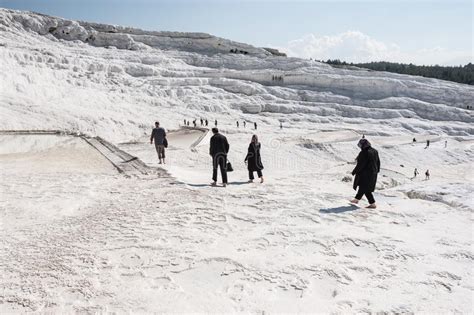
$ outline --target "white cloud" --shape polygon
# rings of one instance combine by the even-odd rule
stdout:
[[[413,51],[405,51],[398,45],[394,43],[388,43],[377,40],[359,31],[348,31],[343,33],[331,36],[319,36],[312,34],[306,35],[299,39],[293,40],[289,42],[283,47],[275,47],[284,52],[289,56],[304,58],[311,58],[320,60],[337,59],[352,62],[387,61],[420,64],[427,64],[454,65],[465,64],[469,62],[473,62],[473,56],[471,51],[461,51],[449,50],[438,47]]]

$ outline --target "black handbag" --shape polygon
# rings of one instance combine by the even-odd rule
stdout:
[[[164,138],[163,143],[164,147],[167,148],[168,148],[168,142],[166,138]]]
[[[233,170],[232,164],[229,162],[227,162],[227,167],[226,168],[227,172],[232,172]]]

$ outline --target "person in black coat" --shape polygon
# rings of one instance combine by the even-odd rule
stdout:
[[[263,166],[260,153],[261,144],[259,143],[257,135],[253,135],[251,141],[248,148],[248,152],[245,158],[247,165],[249,173],[249,182],[253,182],[254,178],[254,172],[257,172],[258,177],[260,178],[260,182],[263,183],[264,180],[262,172]]]
[[[372,148],[370,142],[366,139],[361,139],[358,144],[361,151],[356,159],[357,164],[352,173],[355,177],[353,187],[355,191],[358,186],[358,191],[355,197],[351,202],[357,204],[364,194],[367,198],[370,205],[366,208],[376,208],[375,200],[372,193],[374,192],[378,174],[380,170],[380,162],[377,150]]]
[[[211,184],[212,186],[216,186],[217,178],[217,169],[220,168],[223,185],[225,188],[227,184],[227,154],[229,150],[229,144],[226,137],[219,133],[218,128],[212,128],[213,135],[210,140],[210,154],[213,160],[213,173],[212,177],[213,181]]]

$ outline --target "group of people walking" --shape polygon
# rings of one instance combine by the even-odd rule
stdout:
[[[351,174],[355,176],[353,187],[357,192],[355,198],[350,201],[356,205],[365,194],[370,205],[366,208],[376,208],[376,204],[373,195],[377,180],[377,175],[380,171],[380,161],[377,150],[375,150],[367,139],[364,138],[359,141],[358,146],[361,150],[356,159],[357,163]],[[226,187],[228,183],[227,170],[232,168],[227,159],[230,146],[225,136],[218,132],[218,128],[212,128],[213,135],[210,141],[210,153],[213,163],[212,186],[216,186],[218,169],[220,169],[223,186]],[[247,166],[249,177],[249,182],[253,182],[255,171],[260,179],[261,184],[264,180],[262,172],[263,168],[260,151],[261,145],[257,135],[253,135],[247,150],[247,154],[244,160]]]
[[[430,140],[426,140],[426,144],[425,149],[429,148],[430,146]],[[447,148],[448,141],[446,139],[444,142],[444,148]],[[416,138],[413,138],[412,142],[413,144],[417,142]]]
[[[209,123],[207,119],[200,118],[200,126],[208,126]],[[185,119],[184,118],[183,124],[184,122],[184,126],[190,126],[190,121]],[[193,126],[196,127],[197,127],[197,119],[194,119],[192,122]],[[215,122],[216,126],[217,124],[217,119]]]
[[[351,202],[357,204],[364,194],[369,202],[368,208],[376,208],[375,200],[372,193],[375,189],[378,174],[380,170],[380,162],[377,150],[375,150],[367,139],[363,138],[357,143],[361,151],[356,159],[357,163],[352,173],[355,177],[353,187],[357,192],[356,196]],[[227,158],[230,146],[226,137],[220,133],[217,127],[212,128],[213,135],[210,140],[210,144],[209,153],[212,158],[212,180],[211,185],[216,187],[217,183],[218,169],[220,172],[223,186],[226,187],[228,183],[227,171],[232,171],[232,167]],[[255,171],[262,184],[264,180],[262,171],[264,168],[261,157],[261,145],[256,134],[254,134],[251,139],[244,161],[247,165],[249,180],[250,183],[255,179],[254,175]],[[159,164],[165,163],[165,148],[169,145],[166,136],[166,132],[157,120],[150,136],[150,143],[155,145],[159,160]]]
[[[236,121],[236,127],[239,128],[240,126],[240,122],[238,121]],[[242,124],[244,128],[246,128],[246,124],[247,124],[245,120],[244,120]],[[253,125],[254,125],[254,129],[257,130],[257,122],[254,122]]]
[[[226,137],[220,133],[217,127],[212,128],[213,135],[210,141],[210,148],[209,152],[212,158],[213,171],[212,176],[213,183],[212,181],[211,186],[217,186],[217,178],[218,168],[220,170],[223,186],[227,186],[228,182],[227,172],[232,171],[231,166],[227,159],[227,155],[229,151],[230,147]],[[260,179],[261,184],[264,181],[262,171],[264,167],[261,160],[260,152],[261,144],[259,143],[257,135],[253,135],[249,145],[247,154],[244,161],[246,163],[249,174],[249,182],[253,182],[254,178],[254,172],[257,172],[257,175]],[[156,121],[150,137],[150,144],[155,144],[155,148],[159,159],[159,164],[165,164],[165,150],[168,146],[165,129],[161,127],[159,122]]]
[[[425,173],[425,180],[429,180],[430,178],[430,172],[428,168]],[[412,180],[417,177],[418,174],[419,176],[419,173],[416,167],[414,170],[414,175],[412,179]]]
[[[208,119],[199,118],[200,124],[200,126],[202,127],[206,126],[205,127],[209,126],[209,122]],[[190,126],[191,121],[189,120],[183,119],[184,126]],[[197,119],[194,119],[192,122],[193,127],[197,127],[198,125]],[[218,123],[217,119],[216,121],[215,119],[214,124],[217,128]],[[244,121],[244,125],[245,127],[245,123]]]
[[[192,121],[184,119],[183,121],[183,125],[185,126],[189,126],[192,124],[193,127],[198,127],[198,120],[196,119],[192,120]],[[200,126],[203,127],[207,127],[209,126],[209,122],[208,119],[199,118]],[[244,119],[242,122],[243,128],[246,128],[247,123]],[[257,126],[257,122],[254,122],[253,125],[255,130],[257,130],[258,124]],[[238,129],[239,128],[241,124],[239,121],[236,121],[236,125]],[[216,119],[214,122],[214,126],[216,127],[218,126],[218,122]],[[282,128],[282,123],[280,123],[280,128]]]
[[[376,185],[378,173],[380,172],[380,161],[378,151],[374,149],[369,141],[364,137],[357,142],[360,151],[356,159],[356,165],[352,172],[354,177],[353,188],[358,191],[350,203],[357,204],[365,194],[369,204],[368,208],[377,208],[373,194]],[[210,140],[210,144],[209,153],[212,158],[212,180],[211,185],[216,187],[217,183],[218,171],[220,170],[223,187],[228,186],[228,172],[233,171],[232,166],[227,157],[230,147],[229,143],[226,137],[220,133],[217,127],[212,127],[213,134]],[[244,161],[247,166],[249,182],[253,182],[254,178],[255,171],[262,184],[264,180],[262,170],[264,169],[261,157],[261,146],[258,137],[255,133],[251,138]],[[165,149],[168,145],[165,129],[161,127],[159,122],[157,121],[150,137],[150,143],[155,144],[155,148],[158,154],[159,164],[165,163]],[[426,169],[425,176],[426,181],[430,178],[430,172]],[[415,167],[413,178],[416,178],[419,173]],[[208,121],[201,119],[201,124],[208,126]],[[217,119],[214,124],[217,126]],[[258,127],[255,122],[255,129]],[[185,120],[185,124],[190,122]],[[236,126],[239,127],[239,121]]]
[[[212,130],[213,135],[210,140],[210,145],[209,154],[211,154],[213,169],[211,186],[217,186],[217,181],[218,169],[220,169],[221,177],[223,186],[226,187],[228,183],[227,171],[232,171],[232,166],[228,161],[227,157],[230,147],[227,138],[219,132],[218,128],[214,127]],[[260,182],[263,183],[264,179],[262,174],[263,166],[261,159],[260,152],[261,144],[259,143],[257,135],[253,135],[244,161],[246,163],[249,174],[249,182],[253,182],[254,178],[254,172],[257,172],[257,176],[260,178]]]

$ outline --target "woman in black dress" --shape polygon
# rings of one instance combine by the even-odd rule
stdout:
[[[380,162],[377,150],[373,149],[370,143],[367,139],[361,139],[358,144],[358,146],[361,150],[356,159],[357,164],[352,173],[355,177],[353,186],[354,190],[358,187],[358,191],[355,197],[351,202],[357,204],[364,194],[367,198],[370,205],[366,208],[376,208],[375,200],[372,193],[374,192],[377,180],[377,175],[380,170]]]
[[[260,182],[263,183],[264,179],[263,178],[262,169],[264,168],[261,159],[260,151],[261,145],[258,140],[257,135],[253,135],[250,143],[248,148],[248,152],[245,158],[247,165],[249,173],[249,182],[253,182],[254,178],[254,172],[257,172],[258,177],[260,178]]]

